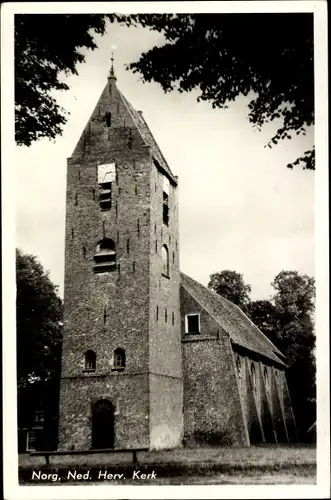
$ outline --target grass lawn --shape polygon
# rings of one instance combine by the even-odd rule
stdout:
[[[265,445],[261,446],[242,447],[206,448],[182,448],[170,450],[166,450],[143,452],[138,453],[138,462],[147,466],[166,464],[202,464],[215,463],[235,465],[241,464],[264,465],[281,464],[285,462],[291,464],[300,464],[305,463],[312,464],[316,464],[316,447],[312,446],[296,445]],[[131,463],[132,458],[130,454],[124,453],[99,453],[88,455],[76,455],[50,456],[50,464],[53,466],[108,466],[123,465]],[[23,454],[19,456],[19,466],[23,468],[28,467],[41,467],[45,465],[45,457],[32,457],[28,454]]]
[[[155,471],[156,479],[133,480],[132,458],[131,454],[119,453],[97,453],[89,455],[54,455],[50,457],[50,465],[46,468],[44,456],[31,457],[29,454],[19,455],[19,484],[36,485],[46,484],[45,481],[36,481],[32,471],[39,471],[46,473],[56,473],[60,479],[55,482],[47,480],[47,484],[79,484],[100,485],[104,484],[139,485],[175,485],[268,484],[316,484],[316,448],[312,446],[288,445],[264,445],[244,448],[210,448],[180,449],[144,452],[138,453],[139,468],[142,474]],[[67,472],[76,470],[79,474],[84,474],[89,471],[88,481],[78,481]],[[100,479],[99,472],[105,472],[113,474],[120,473],[124,474],[121,480],[105,478]]]

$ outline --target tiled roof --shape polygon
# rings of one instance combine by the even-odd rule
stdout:
[[[249,350],[275,361],[280,364],[285,365],[283,360],[284,356],[274,345],[253,323],[243,312],[240,308],[215,292],[207,288],[183,273],[181,273],[181,286],[211,315],[228,335],[234,343]]]
[[[152,133],[149,128],[141,113],[135,110],[129,101],[125,98],[123,94],[119,91],[119,92],[131,115],[143,139],[148,146],[150,146],[152,155],[157,161],[161,167],[169,176],[176,185],[177,182],[156,142],[154,138]]]

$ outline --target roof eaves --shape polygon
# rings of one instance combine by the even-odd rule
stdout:
[[[270,360],[281,365],[286,368],[288,368],[288,366],[285,362],[278,358],[278,356],[274,353],[273,357],[268,356],[257,351],[255,351],[246,346],[243,345],[239,343],[232,339],[231,338],[231,342],[234,346],[238,346],[241,349],[245,349],[243,350],[248,351],[254,354],[259,354],[257,355],[261,356],[266,359],[270,362]]]

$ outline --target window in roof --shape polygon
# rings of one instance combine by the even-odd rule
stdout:
[[[196,334],[200,333],[200,314],[187,314],[185,317],[185,333],[188,334]]]
[[[116,255],[115,244],[112,239],[104,238],[97,244],[96,248],[96,252],[94,256],[94,262],[95,260],[94,269],[95,272],[105,272],[114,270],[116,267]]]

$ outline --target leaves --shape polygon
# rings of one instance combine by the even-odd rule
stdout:
[[[38,261],[34,256],[25,254],[18,250],[16,258],[17,286],[17,359],[18,383],[21,388],[34,381],[49,380],[56,370],[59,359],[59,350],[62,339],[62,303],[54,286]]]
[[[32,14],[16,14],[15,19],[15,137],[17,144],[29,146],[35,141],[44,137],[54,139],[61,134],[68,115],[58,104],[50,92],[68,90],[68,86],[61,79],[64,75],[77,74],[77,65],[86,60],[80,51],[83,48],[93,50],[97,47],[93,38],[95,33],[104,34],[106,20],[105,16],[96,15]]]
[[[176,90],[182,92],[189,92],[196,88],[199,92],[198,101],[209,101],[213,108],[225,109],[227,103],[235,100],[239,95],[252,96],[248,106],[248,116],[251,123],[260,129],[264,124],[276,120],[279,125],[275,136],[270,139],[268,147],[275,145],[281,140],[291,138],[293,131],[296,135],[305,134],[308,127],[314,124],[314,94],[313,15],[309,13],[281,13],[261,14],[198,14],[142,15],[124,16],[119,20],[128,25],[147,27],[164,35],[165,43],[142,54],[138,61],[129,64],[128,68],[141,74],[145,82],[155,81],[160,84],[165,92]],[[300,164],[306,169],[315,169],[314,149],[301,158],[289,165],[290,169]]]
[[[251,285],[245,285],[242,274],[235,272],[237,271],[224,270],[223,272],[211,274],[209,280],[208,287],[215,291],[215,292],[229,300],[245,310],[250,300]]]

